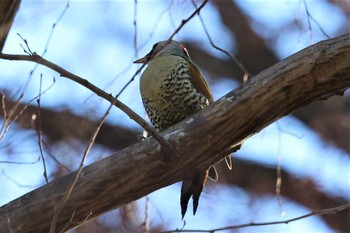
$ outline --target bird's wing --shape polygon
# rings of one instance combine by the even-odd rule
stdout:
[[[197,67],[190,61],[188,61],[189,65],[189,71],[191,79],[191,81],[197,91],[202,94],[208,99],[210,103],[214,102],[214,100],[210,90],[209,86],[207,82]]]

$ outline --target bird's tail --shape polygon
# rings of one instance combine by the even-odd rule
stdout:
[[[182,218],[184,218],[185,213],[186,213],[189,200],[192,195],[193,203],[193,215],[195,215],[198,206],[199,200],[200,195],[202,191],[208,176],[208,173],[209,169],[207,170],[199,173],[192,178],[193,179],[184,180],[182,184],[181,193],[181,199],[180,199]]]

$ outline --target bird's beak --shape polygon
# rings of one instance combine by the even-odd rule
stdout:
[[[147,62],[148,61],[148,57],[146,54],[146,56],[135,61],[132,63],[142,63],[143,64]]]

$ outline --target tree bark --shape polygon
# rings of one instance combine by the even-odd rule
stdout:
[[[154,139],[150,138],[127,148],[107,158],[85,167],[68,201],[59,215],[56,228],[57,232],[70,229],[88,220],[131,201],[135,200],[153,191],[181,180],[196,173],[219,161],[229,153],[238,149],[245,140],[274,121],[313,101],[326,98],[335,94],[342,94],[346,88],[350,86],[350,34],[321,42],[306,49],[282,61],[257,75],[248,82],[220,99],[206,109],[165,130],[162,134],[172,145],[177,157],[170,161],[166,160],[159,145]],[[54,212],[71,183],[76,173],[72,173],[25,195],[0,208],[0,229],[7,230],[11,232],[48,232]]]

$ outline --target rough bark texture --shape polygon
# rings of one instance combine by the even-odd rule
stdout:
[[[42,131],[49,140],[50,143],[61,142],[69,143],[70,139],[82,141],[86,143],[96,126],[98,122],[71,113],[66,110],[57,109],[53,110],[47,108],[41,107],[41,117]],[[219,184],[235,185],[258,195],[275,195],[276,170],[259,165],[253,164],[234,158],[234,169],[229,172],[223,162],[215,166],[220,175]],[[299,179],[292,174],[287,172],[283,172],[283,196],[292,200],[296,201],[310,209],[321,209],[341,205],[345,201],[340,197],[336,198],[328,194],[323,190],[319,189],[315,183],[311,180],[304,181]],[[113,150],[120,150],[133,143],[137,142],[137,135],[140,131],[130,129],[105,123],[100,130],[95,142],[100,145],[107,147]],[[336,215],[322,215],[321,217],[334,229],[343,232],[347,230],[350,224],[350,220],[348,221],[346,212],[341,212]],[[33,127],[32,122],[32,114],[35,114],[38,110],[36,106],[27,106],[27,108],[16,121],[23,129],[29,129]],[[320,101],[307,105],[312,108],[316,103],[321,104],[332,104],[336,107],[341,97],[335,96],[325,101]],[[7,110],[13,109],[16,103],[7,98],[3,100],[0,94],[0,102],[4,102]],[[328,114],[320,110],[309,113],[304,119],[312,118],[314,113],[320,117]],[[342,125],[337,123],[341,120],[336,118],[332,128],[327,128],[327,133],[330,130],[336,130]],[[87,227],[94,226],[95,222],[89,222],[89,224],[84,224],[81,232],[86,232]],[[56,171],[57,177],[67,174],[67,170],[60,170]],[[349,146],[345,137],[341,137],[343,145]],[[306,183],[308,192],[301,192]],[[18,103],[20,105],[18,109],[23,109],[26,105]],[[325,128],[325,124],[320,120],[320,124]],[[5,117],[2,110],[0,116]],[[102,232],[108,232],[104,227]],[[117,230],[110,229],[111,233]],[[126,217],[124,221],[129,221]]]
[[[339,93],[350,86],[350,34],[319,43],[304,50],[282,61],[257,75],[246,84],[228,94],[206,109],[163,132],[164,137],[171,142],[178,157],[171,162],[165,160],[156,141],[151,139],[135,144],[109,157],[84,168],[83,173],[75,187],[73,192],[58,219],[56,231],[67,230],[103,213],[143,196],[153,191],[178,181],[203,169],[223,158],[227,153],[233,151],[246,139],[274,121],[313,101]],[[69,186],[75,173],[72,173],[23,196],[2,207],[0,211],[0,229],[16,232],[48,232],[50,227],[54,208],[58,206],[62,197]]]

